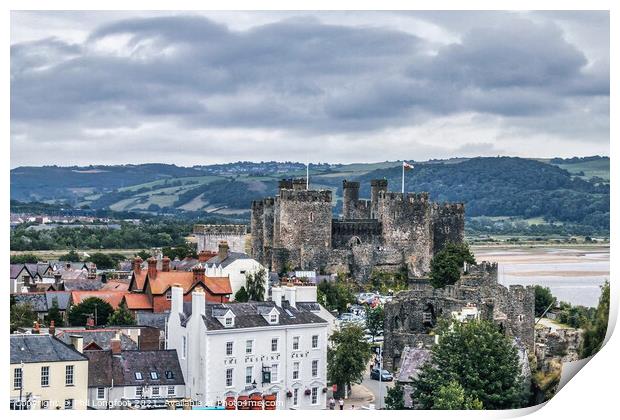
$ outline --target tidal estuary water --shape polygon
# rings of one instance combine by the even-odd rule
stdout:
[[[553,294],[560,301],[565,301],[575,305],[596,306],[600,295],[600,286],[609,279],[610,263],[610,257],[609,246],[575,247],[526,247],[500,247],[472,246],[477,261],[490,261],[498,263],[498,270],[499,282],[504,285],[516,284],[527,285],[541,285],[550,288]]]

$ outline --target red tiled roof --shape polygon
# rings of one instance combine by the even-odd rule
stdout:
[[[115,309],[117,309],[120,303],[127,292],[121,291],[112,291],[99,290],[95,291],[71,291],[71,299],[74,304],[79,304],[84,300],[91,297],[96,297],[103,300],[107,302]]]
[[[153,307],[148,295],[139,293],[129,293],[124,296],[124,301],[128,309],[132,310],[149,309]]]
[[[158,271],[156,277],[152,279],[147,274],[147,270],[143,270],[138,274],[134,273],[135,277],[136,289],[143,290],[145,287],[145,280],[149,282],[151,292],[154,296],[163,294],[171,287],[176,284],[183,288],[184,293],[190,292],[196,284],[194,281],[193,272],[181,271]],[[223,295],[232,294],[232,290],[229,277],[210,277],[204,276],[202,282],[211,294],[218,295]]]

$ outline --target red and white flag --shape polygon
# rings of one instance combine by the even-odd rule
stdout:
[[[410,170],[414,168],[415,167],[407,162],[403,161],[403,166],[404,170]]]

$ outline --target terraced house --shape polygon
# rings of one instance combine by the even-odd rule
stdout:
[[[172,307],[168,323],[168,348],[176,349],[187,385],[187,395],[198,406],[224,406],[228,409],[320,409],[325,407],[327,379],[326,375],[328,323],[318,315],[322,309],[317,302],[298,302],[295,287],[272,288],[272,301],[266,302],[230,303],[206,303],[204,292],[199,289],[193,290],[191,302],[184,302],[182,287],[172,287]]]
[[[48,334],[16,334],[10,336],[10,407],[17,410],[26,409],[85,409],[87,400],[88,378],[88,359],[73,347],[68,345]]]

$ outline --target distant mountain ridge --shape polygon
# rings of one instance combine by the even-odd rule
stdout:
[[[76,207],[85,206],[96,209],[174,214],[192,212],[224,216],[247,217],[252,200],[274,195],[279,178],[305,176],[305,164],[297,162],[236,162],[225,164],[187,167],[165,164],[71,166],[19,167],[11,170],[11,199],[27,202],[38,201],[49,203],[65,202]],[[585,158],[559,159],[529,159],[509,157],[458,158],[414,163],[415,168],[406,175],[407,191],[429,191],[432,201],[462,201],[467,204],[467,217],[494,217],[541,218],[545,220],[589,225],[609,229],[609,157],[594,156]],[[312,187],[334,190],[335,215],[341,210],[342,179],[361,181],[361,197],[369,197],[370,179],[388,178],[391,190],[400,191],[401,161],[351,164],[314,164],[310,166]]]

